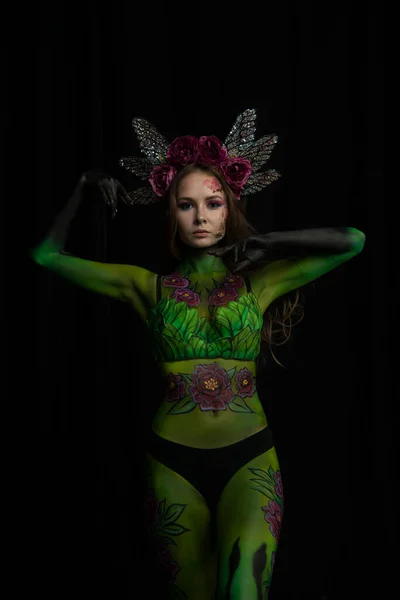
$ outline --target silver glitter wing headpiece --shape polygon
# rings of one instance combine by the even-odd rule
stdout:
[[[156,129],[152,124],[142,118],[134,118],[132,123],[143,157],[132,156],[119,159],[120,166],[142,179],[148,181],[146,185],[128,193],[131,204],[147,204],[160,201],[165,196],[174,177],[185,164],[196,163],[212,165],[220,171],[237,198],[257,192],[278,179],[280,175],[275,169],[261,170],[269,158],[278,140],[276,134],[266,135],[255,141],[256,125],[256,109],[247,109],[238,116],[224,142],[213,136],[203,136],[199,138],[192,136],[182,136],[169,143]]]

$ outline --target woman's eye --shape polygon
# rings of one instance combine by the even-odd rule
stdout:
[[[218,208],[222,206],[222,204],[217,202],[210,202],[209,205],[210,208]]]
[[[191,204],[187,202],[182,202],[184,203],[179,204],[179,207],[180,209],[185,211],[189,209],[190,207],[191,209]]]

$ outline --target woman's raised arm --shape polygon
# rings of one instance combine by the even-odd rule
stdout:
[[[87,260],[64,253],[63,249],[70,225],[81,203],[84,193],[84,186],[89,184],[97,186],[105,201],[115,208],[118,196],[123,197],[127,193],[119,182],[105,174],[86,174],[81,178],[73,194],[64,209],[57,218],[45,240],[32,251],[32,258],[38,264],[50,269],[70,281],[93,292],[109,296],[130,303],[143,318],[147,318],[149,312],[156,302],[156,274],[141,267],[132,265],[110,264]]]

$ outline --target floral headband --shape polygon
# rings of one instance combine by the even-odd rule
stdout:
[[[147,180],[149,184],[128,193],[132,204],[147,204],[158,201],[166,195],[174,178],[181,168],[188,164],[197,163],[216,167],[232,190],[238,200],[243,195],[257,192],[279,178],[280,174],[274,169],[260,171],[270,156],[278,140],[276,135],[265,135],[255,142],[255,128],[256,114],[255,109],[248,109],[238,116],[224,143],[214,135],[197,137],[189,135],[178,137],[170,144],[156,129],[151,123],[141,118],[133,118],[132,125],[137,136],[143,157],[128,157],[120,159],[119,165],[142,179]]]

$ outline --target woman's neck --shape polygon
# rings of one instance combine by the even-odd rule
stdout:
[[[221,258],[208,253],[209,248],[201,249],[186,247],[179,266],[181,272],[185,272],[189,271],[191,273],[206,274],[216,272],[227,272],[227,268]]]

